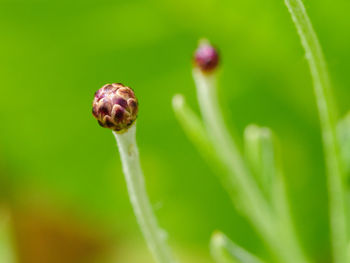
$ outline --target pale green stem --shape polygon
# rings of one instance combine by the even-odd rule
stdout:
[[[302,250],[300,246],[300,242],[296,233],[291,214],[289,201],[287,195],[285,184],[282,174],[278,172],[278,174],[275,180],[274,190],[274,197],[273,195],[274,204],[276,211],[276,215],[278,218],[278,230],[280,239],[284,240],[284,244],[289,250],[290,255],[294,255],[295,262],[306,262],[307,260],[303,250]]]
[[[216,158],[212,144],[208,137],[204,126],[202,122],[199,118],[191,109],[187,104],[183,96],[183,95],[178,94],[173,97],[172,103],[174,112],[180,124],[189,138],[193,141],[194,145],[197,146],[198,150],[203,156],[205,158],[211,159]]]
[[[268,199],[268,201],[271,201],[271,187],[276,177],[276,159],[273,138],[271,130],[267,128],[263,127],[258,127],[257,125],[251,124],[246,127],[244,133],[244,149],[246,159],[252,170],[252,171]]]
[[[290,211],[290,207],[281,167],[282,165],[279,157],[277,143],[274,135],[270,129],[265,127],[259,127],[255,125],[250,125],[246,127],[244,134],[246,158],[254,169],[258,181],[261,182],[261,186],[268,198],[268,199],[273,206],[278,223],[276,227],[278,226],[280,238],[286,242],[290,253],[296,255],[300,255],[305,258],[304,252],[302,250],[295,230]]]
[[[205,128],[203,124],[201,119],[197,115],[187,104],[183,95],[178,94],[173,97],[172,103],[174,112],[177,119],[184,131],[187,136],[191,141],[198,151],[207,162],[212,167],[214,171],[220,170],[225,170],[222,166],[222,164],[215,152],[215,150],[208,136]],[[218,173],[223,180],[225,185],[227,185],[227,180],[223,173]]]
[[[136,142],[136,123],[124,133],[120,134],[113,132],[117,141],[121,158],[123,169],[132,206],[139,225],[149,248],[153,256],[157,263],[174,263],[175,261],[172,256],[166,241],[166,235],[164,231],[159,228],[156,217],[153,212],[151,204],[146,191],[143,174],[140,163],[138,150]]]
[[[176,117],[178,121],[182,127],[185,133],[189,139],[197,149],[197,150],[203,158],[212,169],[219,178],[223,186],[229,194],[232,200],[236,200],[237,198],[236,192],[233,188],[231,177],[228,175],[227,170],[218,156],[214,148],[203,123],[199,116],[190,108],[185,99],[182,95],[178,94],[173,97],[173,109]],[[240,209],[239,205],[235,201],[236,208]]]
[[[263,261],[251,253],[247,251],[233,242],[226,236],[220,232],[215,232],[211,238],[210,247],[211,253],[213,257],[217,263],[263,263]]]
[[[231,181],[231,189],[230,193],[232,197],[239,197],[240,206],[243,208],[246,215],[269,246],[271,250],[281,262],[299,263],[308,262],[299,249],[291,249],[287,246],[291,244],[298,246],[298,244],[287,242],[278,238],[278,231],[275,225],[275,219],[270,208],[255,182],[253,181],[252,176],[245,163],[233,139],[230,135],[222,116],[217,95],[216,78],[215,74],[205,74],[195,67],[193,74],[197,89],[197,95],[206,128],[209,136],[215,149],[217,154],[227,168]],[[292,254],[292,250],[298,252],[297,254]]]
[[[330,211],[331,231],[333,250],[333,255],[335,263],[342,263],[346,262],[347,236],[346,208],[345,201],[345,190],[344,177],[339,148],[336,135],[336,116],[329,77],[323,53],[315,32],[301,0],[284,0],[291,14],[293,20],[297,28],[303,46],[305,50],[314,84],[314,90],[316,97],[322,131],[323,142],[327,169],[328,173],[328,184],[330,204]]]
[[[214,74],[204,75],[199,69],[194,69],[193,74],[197,89],[197,94],[200,108],[208,134],[217,154],[220,158],[231,174],[232,185],[238,185],[232,188],[233,192],[238,191],[242,191],[246,203],[244,208],[249,217],[262,235],[268,237],[271,235],[273,227],[272,220],[268,207],[257,186],[251,178],[247,168],[237,149],[235,142],[232,140],[221,114],[218,103],[216,91],[216,78]]]

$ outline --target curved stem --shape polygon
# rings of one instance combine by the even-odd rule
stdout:
[[[174,263],[175,261],[172,257],[170,249],[167,244],[164,232],[159,227],[155,216],[152,209],[151,204],[146,191],[143,174],[141,169],[138,150],[136,142],[136,123],[129,130],[122,134],[120,134],[113,132],[117,141],[121,158],[123,169],[132,206],[139,225],[149,247],[157,263]]]
[[[242,157],[234,140],[230,135],[227,127],[224,122],[217,97],[216,78],[215,74],[203,74],[200,70],[195,68],[193,74],[197,89],[197,94],[201,110],[208,134],[219,158],[227,169],[227,171],[230,176],[230,194],[233,200],[241,207],[248,218],[255,227],[277,258],[282,262],[287,262],[292,263],[297,262],[301,263],[308,262],[301,250],[298,243],[295,243],[293,238],[288,235],[288,241],[280,240],[278,231],[276,225],[277,223],[270,208],[254,180]]]
[[[220,158],[231,175],[232,185],[237,186],[232,188],[232,192],[241,191],[240,196],[248,197],[245,201],[244,209],[263,236],[269,236],[273,227],[268,207],[257,186],[251,178],[248,170],[239,152],[235,143],[232,139],[224,122],[218,103],[216,91],[216,78],[214,74],[204,75],[199,69],[194,69],[193,74],[197,89],[197,94],[200,108],[208,134],[217,154]]]
[[[344,177],[339,148],[336,135],[336,116],[329,77],[323,53],[315,32],[301,0],[284,0],[291,14],[293,20],[297,28],[303,46],[305,50],[314,84],[314,90],[316,97],[322,131],[323,142],[327,169],[328,173],[328,184],[330,203],[330,213],[333,254],[335,262],[340,263],[346,262],[347,232],[345,201],[345,190]]]
[[[265,262],[253,254],[231,241],[227,236],[220,232],[215,232],[211,238],[210,247],[211,253],[214,259],[218,263],[263,263]]]
[[[185,99],[183,95],[178,94],[173,97],[173,109],[176,117],[178,121],[182,127],[185,133],[197,150],[202,156],[210,166],[212,166],[213,171],[222,170],[224,171],[225,169],[222,164],[215,152],[215,150],[207,134],[206,130],[202,121],[196,113],[190,108]],[[229,182],[226,178],[225,173],[217,173],[225,186]]]

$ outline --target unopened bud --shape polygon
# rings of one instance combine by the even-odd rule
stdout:
[[[93,116],[97,119],[99,124],[103,127],[108,128],[120,133],[124,132],[133,124],[137,117],[138,109],[138,102],[132,89],[127,87],[120,83],[114,83],[105,85],[95,93],[92,112]]]
[[[201,41],[199,45],[199,46],[195,52],[194,58],[194,62],[195,64],[202,72],[207,73],[211,72],[217,68],[219,61],[219,56],[217,50],[207,41]]]

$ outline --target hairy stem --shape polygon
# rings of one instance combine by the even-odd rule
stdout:
[[[167,244],[165,234],[162,229],[159,228],[157,221],[152,209],[151,204],[146,191],[143,174],[140,163],[138,150],[136,142],[136,123],[129,130],[122,134],[120,134],[113,132],[117,141],[121,158],[123,169],[132,206],[139,225],[148,245],[148,246],[154,257],[157,263],[174,263],[175,261],[172,257],[170,249]]]
[[[322,131],[323,142],[327,169],[328,173],[328,184],[330,204],[330,211],[331,229],[333,252],[334,262],[339,263],[346,262],[347,236],[346,208],[345,201],[345,191],[344,176],[339,147],[336,135],[336,118],[335,107],[331,91],[331,87],[328,73],[323,53],[315,32],[301,0],[284,0],[290,12],[300,37],[303,48],[304,47],[314,83],[314,90],[316,97]]]
[[[216,78],[215,74],[203,74],[200,70],[195,68],[193,74],[197,89],[197,94],[201,110],[208,134],[216,151],[216,153],[222,161],[227,170],[230,175],[230,193],[234,202],[238,202],[243,211],[250,220],[277,258],[282,262],[287,262],[291,263],[296,262],[302,263],[308,261],[303,255],[297,244],[288,242],[293,238],[288,236],[288,241],[283,241],[278,238],[279,234],[275,224],[276,219],[260,190],[255,182],[241,155],[235,142],[230,135],[227,127],[224,122],[217,97]],[[292,244],[299,249],[287,247]],[[291,251],[296,251],[296,254],[292,254]]]

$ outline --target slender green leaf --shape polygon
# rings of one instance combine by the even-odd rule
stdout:
[[[213,257],[217,263],[263,263],[263,261],[251,253],[247,251],[233,242],[226,236],[220,232],[215,232],[211,239],[210,245],[211,253]]]
[[[277,173],[277,166],[275,152],[274,140],[273,135],[270,129],[252,124],[246,127],[244,134],[245,151],[245,155],[247,160],[250,165],[252,170],[264,193],[270,198],[273,184]]]
[[[202,122],[199,118],[187,104],[183,96],[184,95],[176,94],[173,99],[173,109],[178,120],[184,130],[186,134],[198,149],[202,156],[206,159],[218,159],[215,156],[215,152],[209,139],[204,126]]]
[[[331,239],[333,250],[333,259],[335,263],[342,263],[346,262],[347,246],[349,229],[347,215],[344,175],[343,165],[338,142],[336,127],[337,122],[336,109],[336,105],[333,97],[331,84],[324,55],[316,33],[313,27],[302,0],[284,0],[287,6],[297,30],[306,55],[314,85],[314,89],[320,120],[326,165],[327,167],[330,215],[331,227]]]
[[[174,96],[173,101],[173,109],[177,118],[185,133],[189,139],[194,145],[203,158],[219,178],[229,194],[234,204],[238,210],[242,210],[243,208],[240,201],[232,181],[225,171],[225,167],[223,166],[221,161],[217,155],[215,150],[208,136],[204,125],[200,119],[196,114],[187,104],[183,96],[179,94]]]

